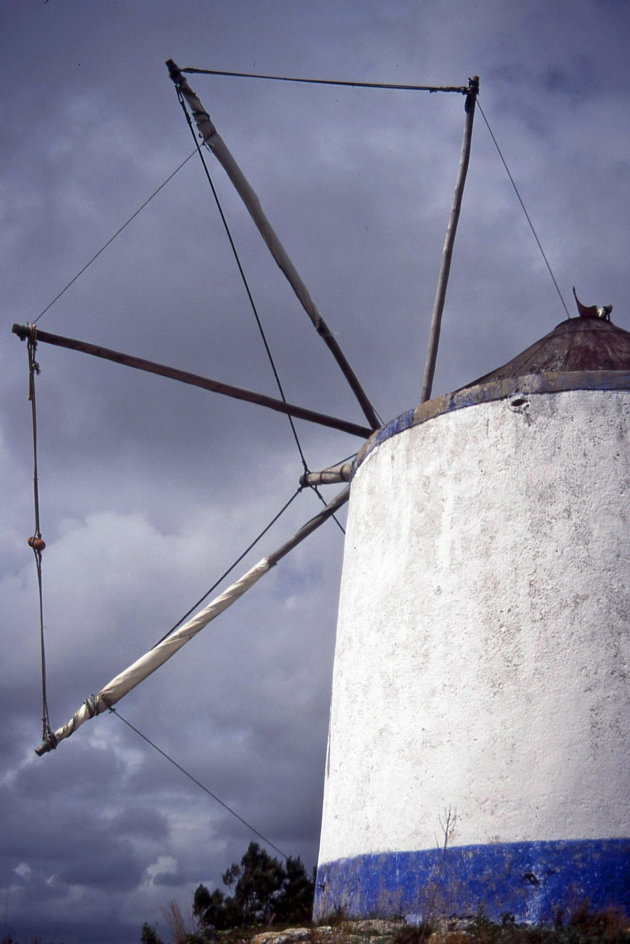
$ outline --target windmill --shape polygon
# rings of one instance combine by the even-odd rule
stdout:
[[[628,635],[630,538],[627,492],[630,476],[630,334],[598,316],[583,315],[565,321],[509,363],[456,392],[421,404],[374,435],[355,460],[341,589],[315,913],[446,915],[473,916],[481,905],[493,921],[510,914],[517,922],[550,922],[587,901],[594,908],[630,908],[630,798],[628,794]]]
[[[533,747],[547,731],[554,702],[540,700],[557,683],[558,660],[545,660],[568,634],[567,625],[543,642],[531,633],[570,608],[589,571],[593,582],[586,597],[619,601],[615,614],[628,612],[620,570],[628,563],[627,520],[619,513],[608,544],[594,542],[615,481],[627,481],[627,449],[620,448],[608,476],[600,475],[601,455],[609,455],[613,440],[627,444],[626,410],[630,364],[624,359],[601,360],[602,348],[617,354],[625,334],[611,324],[573,319],[533,360],[482,380],[446,398],[430,399],[440,320],[467,163],[477,83],[456,90],[466,95],[466,124],[458,184],[447,236],[420,407],[382,427],[332,336],[225,150],[208,116],[174,62],[168,67],[204,138],[250,203],[250,212],[316,328],[329,345],[363,408],[368,426],[358,427],[280,402],[273,404],[248,391],[222,389],[213,381],[22,326],[13,329],[31,345],[48,342],[80,350],[231,395],[370,438],[355,463],[321,472],[319,481],[352,481],[353,499],[342,590],[316,908],[319,917],[340,908],[350,915],[423,912],[428,888],[443,912],[474,911],[481,893],[492,916],[507,912],[524,921],[545,918],[570,895],[628,907],[628,806],[606,797],[604,820],[592,817],[587,828],[607,835],[578,835],[578,824],[560,825],[547,792],[542,799],[546,814],[527,831],[525,820],[534,807],[524,803],[522,784],[498,794],[492,788],[510,751],[487,721],[495,705],[498,730],[519,732],[510,749],[526,770],[540,758]],[[250,587],[349,497],[348,487],[295,537],[256,565],[224,593],[87,701],[61,729],[47,731],[38,753],[46,753],[89,718],[109,708]],[[572,496],[581,482],[584,498],[566,518],[591,521],[582,531],[582,555],[570,587],[564,569],[522,567],[522,553],[559,547],[544,530],[543,495],[532,487],[514,495],[522,467],[548,493],[547,504],[555,508],[559,478]],[[603,607],[590,613],[578,657],[566,661],[565,701],[571,703],[587,690],[567,687],[584,661],[609,674],[619,664],[624,625]],[[625,781],[625,690],[620,673],[608,715],[597,698],[588,707],[617,735],[606,746],[606,781],[616,796]],[[496,625],[505,597],[510,601],[513,685],[502,704],[493,668],[508,673],[504,646],[489,647],[498,664],[489,663],[479,626]],[[576,449],[553,450],[560,429],[596,427],[599,417],[609,436],[594,439],[577,476],[563,475]],[[571,782],[594,776],[593,766],[566,763],[585,742],[584,718],[578,716],[552,770],[570,771]],[[527,605],[543,595],[556,600],[557,608],[527,623]],[[534,657],[535,679],[524,686],[518,676],[533,670],[525,658],[519,662],[514,636]],[[496,553],[480,537],[505,533],[515,537]],[[432,840],[440,816],[445,816],[447,836],[439,851]],[[549,454],[553,455],[554,494],[540,473]],[[537,699],[543,722],[533,729],[525,708]],[[608,619],[611,633],[594,640],[594,626]],[[568,356],[575,348],[590,354],[578,368]],[[494,680],[477,691],[473,685],[482,669]],[[592,506],[591,496],[601,479],[604,503]],[[481,739],[483,750],[467,759],[464,748]],[[566,790],[559,805],[577,804],[577,791]],[[498,826],[492,833],[481,813],[488,808]],[[480,758],[489,764],[483,778],[473,779]],[[451,691],[449,685],[464,678],[468,669],[471,683]],[[524,573],[530,576],[523,602],[518,595]],[[41,560],[41,534],[34,534],[32,547]],[[449,510],[439,526],[431,521],[440,508]],[[603,795],[590,793],[590,807],[599,805]],[[539,514],[537,529],[532,526],[532,508]],[[423,501],[418,500],[418,480],[423,481]],[[560,404],[570,404],[557,422]],[[467,789],[456,785],[468,776]]]

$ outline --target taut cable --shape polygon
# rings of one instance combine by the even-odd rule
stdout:
[[[29,537],[28,542],[33,551],[36,565],[39,605],[42,696],[42,740],[54,743],[54,736],[50,726],[47,700],[43,600],[42,571],[42,553],[46,546],[41,535],[40,522],[37,449],[37,415],[35,385],[35,377],[40,371],[39,365],[35,357],[37,342],[35,325],[30,325],[27,344],[29,377],[28,399],[31,404],[33,455],[33,490],[35,527],[33,536]]]

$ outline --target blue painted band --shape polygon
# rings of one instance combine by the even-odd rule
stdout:
[[[568,915],[586,901],[596,910],[612,906],[623,909],[630,918],[630,839],[609,839],[506,843],[467,846],[412,852],[394,852],[360,856],[322,864],[318,867],[314,911],[314,919],[320,921],[339,910],[349,917],[382,917],[427,914],[433,901],[432,915],[474,916],[481,908],[487,918],[497,921],[510,914],[518,923],[550,923],[562,915]]]

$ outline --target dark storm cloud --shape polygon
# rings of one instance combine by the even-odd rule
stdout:
[[[194,147],[163,64],[170,55],[182,65],[366,80],[463,84],[473,72],[481,75],[481,105],[496,133],[566,299],[574,283],[587,304],[613,302],[615,323],[628,328],[627,217],[630,203],[626,112],[628,5],[596,0],[522,5],[482,0],[471,19],[453,2],[331,3],[88,3],[5,3],[1,35],[7,71],[0,237],[5,270],[0,429],[3,522],[0,550],[4,662],[1,797],[4,862],[0,873],[9,929],[19,938],[136,942],[144,920],[163,924],[160,908],[175,898],[187,913],[197,883],[219,884],[223,870],[240,857],[253,835],[109,713],[91,721],[50,756],[35,758],[40,716],[38,615],[33,565],[25,539],[33,530],[31,452],[25,345],[9,334],[11,323],[31,321]],[[37,388],[49,698],[53,725],[61,724],[84,699],[161,637],[252,540],[296,489],[302,465],[285,418],[80,355],[40,345]],[[462,98],[305,87],[196,76],[191,81],[248,177],[341,345],[385,420],[413,406],[419,394],[428,325],[460,147]],[[311,867],[316,860],[342,535],[331,521],[120,705],[120,712],[276,844]],[[41,327],[275,395],[274,380],[205,178],[195,156],[41,320]],[[434,393],[455,388],[511,358],[566,317],[480,114],[448,292]],[[206,158],[244,264],[289,400],[361,422],[360,410],[210,154]],[[297,423],[309,466],[319,468],[357,450],[358,439]],[[321,506],[313,496],[301,495],[233,576],[282,542]]]

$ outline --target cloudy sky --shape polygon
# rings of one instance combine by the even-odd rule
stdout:
[[[41,737],[39,638],[35,567],[26,540],[33,531],[32,448],[25,345],[11,334],[11,323],[31,323],[75,274],[195,147],[163,62],[225,70],[395,83],[464,85],[479,73],[482,107],[515,178],[571,313],[573,283],[587,304],[613,302],[615,323],[630,330],[628,257],[630,198],[628,115],[630,4],[624,0],[317,0],[5,0],[0,9],[4,91],[2,135],[2,305],[0,451],[2,650],[0,929],[24,940],[133,944],[146,920],[168,933],[161,909],[174,899],[187,914],[197,883],[213,885],[255,836],[110,713],[93,720],[43,759],[33,752]],[[53,728],[167,631],[227,568],[295,492],[303,466],[284,416],[41,343],[37,387],[41,516],[49,706]],[[419,396],[431,308],[459,155],[463,118],[462,96],[309,86],[195,75],[190,80],[246,174],[325,317],[384,421],[415,405]],[[119,705],[121,714],[285,852],[316,862],[336,612],[344,536],[331,521],[260,582],[254,590]],[[199,159],[194,157],[37,323],[45,331],[80,338],[275,396],[273,377]],[[448,293],[434,393],[454,389],[506,361],[567,317],[480,114]],[[340,372],[298,305],[212,155],[208,162],[289,400],[361,423],[362,416]],[[308,467],[321,468],[357,451],[359,439],[298,421],[297,428]],[[317,496],[304,492],[235,572],[235,576],[282,542],[320,507]]]

